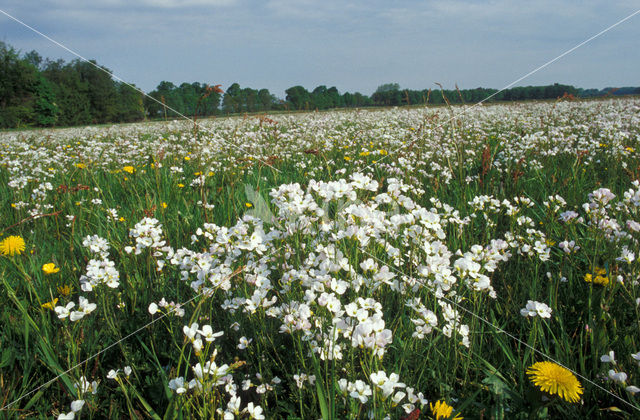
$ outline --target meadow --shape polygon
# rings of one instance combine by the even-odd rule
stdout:
[[[0,258],[1,298],[0,417],[220,419],[504,418],[637,418],[640,414],[640,247],[640,99],[619,99],[452,107],[345,111],[200,120],[197,125],[182,121],[0,133]]]

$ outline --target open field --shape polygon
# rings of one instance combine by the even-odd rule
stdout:
[[[640,416],[640,255],[640,99],[480,106],[454,118],[465,107],[316,113],[204,120],[198,131],[189,122],[177,122],[0,133],[0,254],[1,300],[0,417],[121,418],[401,418],[420,409],[420,418],[628,418]]]

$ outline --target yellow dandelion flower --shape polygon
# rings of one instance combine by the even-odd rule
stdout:
[[[71,286],[67,285],[62,285],[64,286],[59,286],[57,287],[57,291],[63,296],[68,296],[72,293],[73,289]]]
[[[198,176],[202,175],[202,173],[200,170],[199,172],[195,172],[194,175],[194,176]]]
[[[213,171],[209,171],[208,174],[209,178],[210,177],[214,175],[214,172]]]
[[[557,395],[563,399],[570,402],[578,402],[583,391],[581,384],[573,373],[567,369],[553,362],[544,361],[538,362],[529,367],[526,372],[529,376],[534,385],[544,392],[553,395]]]
[[[588,283],[592,283],[601,285],[606,286],[610,283],[607,275],[606,277],[606,269],[597,267],[594,270],[595,277],[592,273],[585,274],[584,281]]]
[[[124,217],[120,217],[118,220],[121,222],[124,222],[126,219]]]
[[[78,169],[82,169],[86,168],[86,165],[84,163],[78,163],[75,165]]]
[[[556,242],[550,239],[546,239],[545,243],[546,243],[547,246],[553,246],[557,243]]]
[[[42,269],[45,274],[52,274],[56,273],[60,271],[60,268],[57,267],[56,268],[55,263],[47,263],[42,266]]]
[[[56,303],[57,305],[58,299],[59,298],[54,298],[51,302],[47,302],[41,305],[41,307],[47,309],[54,310]]]
[[[184,188],[184,184],[180,183],[178,185],[179,188]]]
[[[23,238],[19,236],[9,236],[0,242],[0,253],[6,256],[20,255],[25,249],[25,242]]]
[[[625,148],[626,152],[631,153],[635,152],[634,148],[629,146]]]
[[[253,204],[248,202],[246,202],[245,205],[248,209],[249,208],[253,207]]]
[[[350,161],[351,159],[352,158],[348,156],[344,156],[344,160],[346,161]]]
[[[450,419],[455,420],[460,420],[464,418],[459,415],[454,416],[456,417],[451,417],[453,411],[453,407],[448,405],[446,402],[440,400],[435,403],[436,404],[430,403],[430,409],[432,414],[436,420],[446,420]]]
[[[383,156],[388,155],[388,152],[386,150],[382,149],[380,149],[379,152],[379,154]]]
[[[121,170],[130,174],[133,174],[135,172],[135,168],[132,166],[124,166]]]
[[[371,153],[369,151],[365,151],[363,152],[362,152],[358,155],[363,156],[367,156]]]
[[[184,159],[185,161],[189,161],[191,158],[189,156],[185,156]]]
[[[163,203],[161,205],[163,209],[166,209],[168,206],[169,205],[165,202],[161,202]]]

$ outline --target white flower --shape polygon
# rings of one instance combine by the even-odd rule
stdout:
[[[264,415],[261,413],[263,413],[263,409],[259,406],[258,405],[254,405],[253,402],[249,402],[247,406],[244,411],[248,412],[249,414],[251,419],[261,420],[265,419]]]
[[[55,311],[59,319],[63,319],[69,317],[70,315],[70,311],[74,306],[75,308],[75,303],[73,302],[69,302],[65,307],[59,306],[55,307]]]
[[[199,324],[197,323],[193,323],[190,327],[186,326],[183,327],[183,331],[186,336],[192,341],[194,340],[198,331]]]
[[[614,382],[623,383],[625,382],[627,378],[627,374],[624,372],[616,372],[613,370],[609,370],[608,374],[610,379],[614,381]]]
[[[75,321],[81,319],[86,315],[90,314],[94,310],[96,309],[97,305],[94,303],[89,303],[87,299],[81,296],[79,299],[79,305],[78,307],[79,311],[75,311],[71,312],[69,317],[71,321]]]
[[[158,305],[156,303],[152,302],[149,306],[148,308],[148,312],[153,315],[154,314],[158,311]]]
[[[209,325],[204,325],[201,330],[198,330],[199,333],[202,334],[203,338],[208,342],[213,342],[217,338],[223,335],[223,331],[221,331],[214,333],[211,326]]]
[[[85,401],[83,400],[74,400],[71,404],[71,408],[73,412],[77,412],[81,410],[85,403]]]
[[[237,348],[243,350],[247,348],[248,346],[252,341],[252,339],[248,339],[244,336],[239,339],[239,343],[237,346]]]
[[[302,374],[294,374],[293,377],[297,384],[298,388],[302,388],[304,384],[304,383],[308,378],[306,374],[304,373],[300,373]]]
[[[115,370],[112,369],[108,372],[107,377],[109,379],[113,379],[115,380],[119,371],[119,369]]]
[[[377,269],[377,265],[375,261],[371,258],[368,258],[368,259],[360,263],[360,267],[361,267],[363,271],[367,272],[368,271],[373,271]]]
[[[96,394],[97,392],[98,385],[97,381],[94,381],[90,383],[88,381],[84,376],[82,376],[79,381],[78,383],[74,384],[74,387],[80,391],[82,393],[91,392],[92,394]]]
[[[170,380],[168,385],[170,389],[174,390],[177,394],[181,394],[186,392],[187,390],[185,386],[184,379],[183,377],[180,377]]]
[[[602,355],[600,358],[601,362],[606,363],[611,363],[614,365],[616,365],[615,356],[614,351],[612,350],[606,355]]]
[[[521,315],[527,317],[525,316],[535,317],[536,315],[542,318],[551,318],[552,309],[547,305],[543,303],[538,302],[529,300],[525,308],[520,311]]]
[[[372,391],[369,385],[361,380],[356,380],[355,384],[349,383],[348,388],[350,392],[350,396],[355,399],[357,399],[363,404],[368,401],[368,397],[372,395]]]
[[[628,386],[625,388],[627,392],[628,392],[634,395],[639,392],[640,392],[640,388],[636,387],[638,386],[630,385],[632,386]]]

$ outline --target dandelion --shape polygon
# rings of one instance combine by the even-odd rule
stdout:
[[[47,309],[54,310],[56,303],[57,305],[58,299],[59,298],[54,298],[52,301],[42,304],[41,307]]]
[[[449,405],[445,402],[441,400],[434,403],[436,404],[430,403],[430,409],[432,414],[436,420],[443,420],[450,419],[453,412],[453,407]],[[464,418],[459,415],[457,415],[451,419],[454,420],[460,420]]]
[[[598,284],[605,286],[609,284],[609,280],[606,274],[606,269],[596,267],[594,271],[595,277],[590,273],[586,274],[584,278],[585,282],[591,283]]]
[[[527,369],[526,373],[530,376],[531,381],[542,391],[552,395],[558,395],[563,399],[570,402],[576,402],[580,400],[580,396],[583,392],[581,384],[572,372],[565,368],[553,362],[544,361],[536,363]]]
[[[56,273],[60,271],[60,268],[56,267],[55,264],[56,263],[47,263],[42,266],[42,269],[45,274],[52,274]]]
[[[253,207],[253,204],[248,202],[246,202],[245,205],[248,209],[249,208]]]
[[[125,166],[121,169],[125,172],[130,173],[128,174],[133,174],[135,172],[135,168],[132,166]]]
[[[25,249],[25,242],[23,238],[19,236],[9,236],[0,242],[0,253],[6,256],[20,255]]]
[[[166,202],[162,202],[161,206],[162,206],[163,209],[166,209],[168,206]]]
[[[75,166],[79,169],[85,169],[86,167],[87,166],[83,163],[77,163]]]

